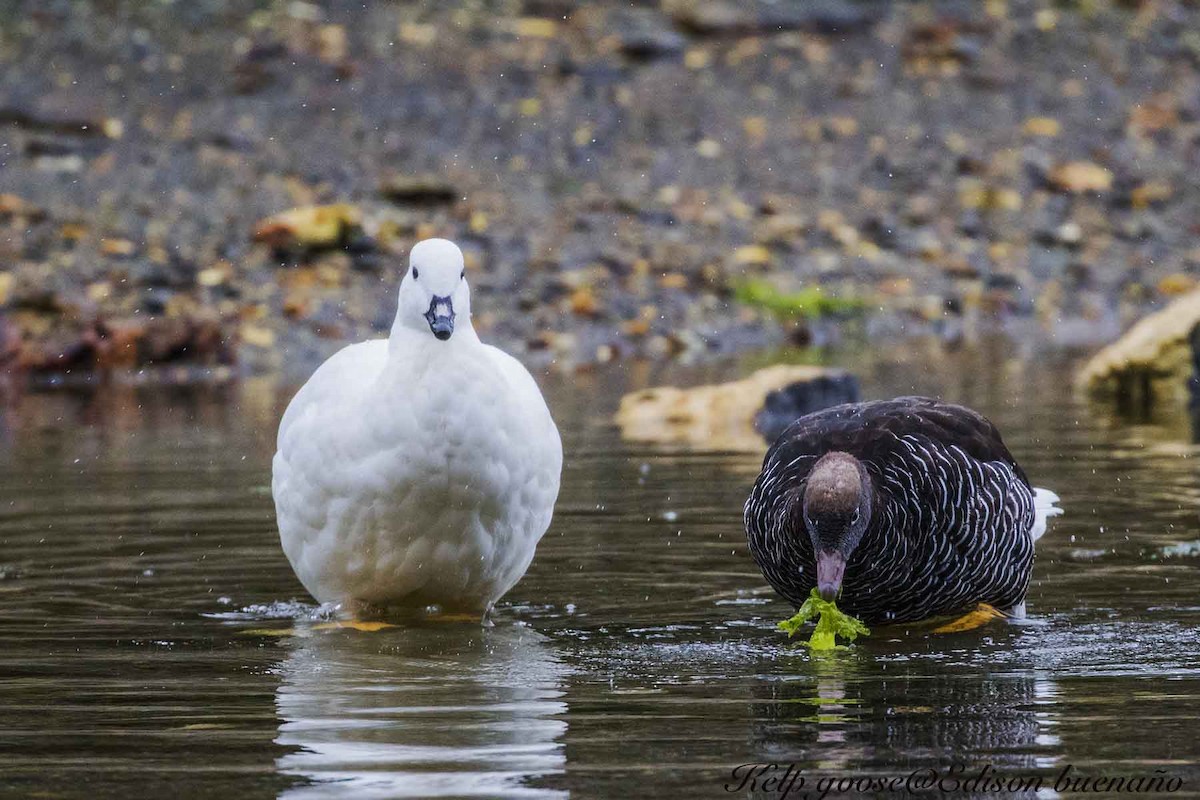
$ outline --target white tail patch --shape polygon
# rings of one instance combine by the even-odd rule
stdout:
[[[1063,509],[1055,505],[1060,499],[1058,495],[1052,491],[1042,488],[1034,488],[1034,503],[1035,519],[1030,531],[1031,539],[1036,542],[1046,531],[1048,518],[1063,514]]]

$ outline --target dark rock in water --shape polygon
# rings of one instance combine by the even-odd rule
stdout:
[[[772,442],[794,421],[800,417],[842,403],[857,402],[860,398],[860,387],[856,376],[849,373],[833,373],[793,383],[781,389],[770,392],[765,398],[764,405],[755,415],[754,427],[768,442]]]

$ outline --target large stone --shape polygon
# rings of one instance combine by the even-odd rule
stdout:
[[[1186,395],[1189,379],[1197,369],[1197,349],[1200,345],[1200,288],[1180,297],[1161,310],[1141,320],[1116,341],[1094,355],[1079,372],[1076,381],[1081,389],[1092,395],[1114,397],[1123,403],[1137,403],[1148,404],[1160,397],[1180,397]]]

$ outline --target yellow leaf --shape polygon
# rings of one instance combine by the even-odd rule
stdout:
[[[1055,119],[1047,117],[1031,117],[1024,122],[1023,129],[1024,133],[1031,136],[1045,137],[1049,138],[1058,136],[1061,129],[1060,123]]]
[[[768,248],[761,245],[747,245],[738,248],[733,252],[732,261],[738,265],[766,265],[771,263],[771,254]]]
[[[697,70],[705,68],[711,62],[711,52],[702,48],[692,48],[687,51],[684,58],[684,64],[688,69]]]
[[[1132,206],[1136,209],[1146,209],[1152,205],[1166,201],[1172,196],[1173,191],[1170,185],[1159,182],[1148,182],[1137,187],[1131,192],[1130,201]]]
[[[1072,193],[1102,192],[1110,190],[1114,175],[1107,169],[1092,162],[1076,161],[1061,165],[1050,172],[1050,182],[1060,190]]]
[[[767,135],[767,120],[763,117],[754,116],[743,119],[742,123],[743,129],[748,137],[757,141],[761,141],[765,139]]]
[[[558,28],[557,23],[553,20],[535,17],[524,17],[517,20],[514,28],[517,35],[538,38],[553,38],[557,33]]]
[[[274,333],[268,328],[252,325],[242,325],[240,332],[242,341],[253,346],[264,348],[269,348],[273,346],[275,341]]]
[[[407,44],[425,47],[432,45],[437,39],[437,28],[429,24],[403,23],[399,29],[399,38]]]

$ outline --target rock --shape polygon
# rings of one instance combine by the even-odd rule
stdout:
[[[1123,404],[1137,402],[1147,406],[1159,397],[1181,396],[1187,384],[1187,376],[1195,373],[1200,324],[1200,288],[1176,299],[1163,309],[1141,320],[1115,342],[1106,347],[1090,359],[1076,376],[1077,387],[1090,394],[1115,398]]]
[[[74,136],[120,138],[124,131],[124,125],[118,120],[98,113],[94,99],[80,94],[47,95],[33,104],[28,105],[16,103],[0,107],[0,124],[21,128],[29,131]]]
[[[361,228],[361,214],[357,207],[350,204],[342,203],[329,205],[300,207],[271,216],[259,223],[252,235],[255,241],[267,244],[277,251],[316,251],[345,246]]]
[[[615,418],[623,437],[633,441],[683,445],[702,450],[763,451],[766,443],[756,427],[756,419],[772,394],[776,394],[762,424],[778,425],[779,418],[791,409],[807,408],[815,410],[821,398],[832,399],[851,385],[857,394],[857,382],[846,372],[812,366],[778,365],[760,370],[741,380],[686,389],[671,387],[652,388],[624,395]],[[817,386],[810,391],[804,384]]]
[[[863,31],[876,23],[880,13],[880,8],[842,0],[745,0],[739,3],[728,0],[663,0],[662,7],[680,28],[695,35],[743,35],[757,33],[770,33],[793,30],[804,30],[822,33],[850,33]]]
[[[410,205],[435,205],[452,203],[459,198],[459,193],[452,184],[436,176],[428,175],[394,175],[383,179],[378,190],[385,198],[394,203]]]
[[[687,42],[683,36],[670,28],[665,19],[652,9],[632,8],[619,10],[610,16],[609,25],[622,53],[630,58],[640,60],[650,60],[678,55],[683,52]]]

